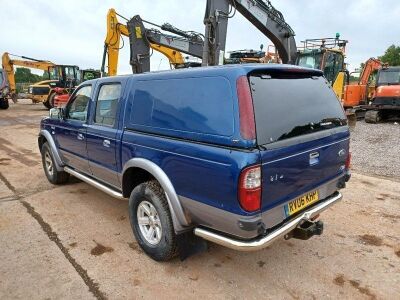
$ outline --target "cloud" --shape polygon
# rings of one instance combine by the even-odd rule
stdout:
[[[116,0],[98,1],[93,0],[49,1],[42,0],[32,1],[25,0],[13,1],[0,0],[0,6],[3,12],[2,17],[3,28],[0,32],[0,52],[8,52],[40,59],[46,59],[61,64],[75,64],[83,68],[100,68],[106,28],[106,15],[109,8],[113,7],[122,15],[129,18],[139,13],[145,19],[160,24],[168,22],[182,29],[204,32],[203,18],[206,0],[179,1],[175,0],[165,1],[160,0],[146,1],[133,0],[129,1]],[[305,1],[287,0],[271,1],[283,14],[296,33],[296,39],[298,43],[306,38],[332,37],[339,31],[342,38],[349,40],[347,58],[351,70],[370,57],[381,55],[389,45],[399,42],[400,30],[398,19],[400,12],[400,0],[385,0],[384,5],[379,0],[347,0],[325,1],[309,0]],[[251,48],[258,49],[261,44],[267,45],[271,43],[239,13],[229,21],[227,44],[227,50]],[[119,74],[130,73],[128,39],[125,37],[125,46],[120,52]],[[167,59],[158,53],[153,53],[152,62],[152,70],[169,68]]]

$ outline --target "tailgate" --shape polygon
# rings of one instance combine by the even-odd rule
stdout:
[[[257,141],[260,150],[262,165],[262,212],[291,201],[285,208],[286,217],[294,214],[309,205],[328,196],[328,192],[333,193],[338,189],[334,183],[330,184],[329,188],[321,186],[346,173],[345,165],[349,149],[349,132],[345,115],[341,104],[324,77],[320,74],[302,70],[278,70],[253,73],[249,75],[254,108]]]
[[[264,212],[276,206],[286,203],[291,200],[297,199],[304,195],[307,197],[303,201],[315,201],[327,197],[330,192],[320,187],[337,177],[345,175],[345,166],[348,150],[349,152],[349,135],[344,133],[304,143],[283,148],[261,151],[263,184],[262,189],[262,211]],[[286,217],[290,214],[286,209]],[[295,206],[292,210],[296,210]]]

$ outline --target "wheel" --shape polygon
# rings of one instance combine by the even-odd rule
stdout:
[[[54,158],[49,146],[47,142],[42,145],[41,151],[42,161],[43,168],[47,178],[52,184],[61,184],[66,183],[69,179],[70,174],[63,171],[57,171]]]
[[[47,97],[47,99],[43,104],[46,108],[50,109],[54,107],[54,98],[56,94],[57,93],[53,92]]]
[[[365,114],[365,122],[370,123],[378,123],[382,120],[380,111],[374,110],[368,110]]]
[[[52,92],[48,98],[48,101],[52,109],[54,106],[54,102],[56,94],[54,91],[53,94]]]
[[[168,204],[164,191],[157,181],[153,180],[141,184],[135,187],[132,192],[129,199],[129,209],[130,221],[133,232],[138,243],[145,253],[153,259],[157,261],[168,261],[178,254],[177,241]]]
[[[9,108],[9,103],[7,98],[0,98],[0,109],[4,109],[4,110]]]
[[[44,101],[43,104],[47,109],[51,109],[52,108],[49,102],[48,103],[48,99],[45,103]]]

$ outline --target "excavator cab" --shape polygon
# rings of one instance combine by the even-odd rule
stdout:
[[[327,49],[316,49],[307,51],[300,52],[297,59],[296,65],[315,69],[319,69],[323,71],[325,76],[332,85],[340,71],[344,70],[344,54],[340,51],[333,50]]]
[[[337,34],[336,38],[310,39],[303,41],[303,46],[299,48],[295,64],[299,66],[322,70],[326,78],[330,83],[339,99],[341,99],[344,90],[346,75],[346,68],[344,60],[345,58],[345,48],[348,42],[347,40],[342,40],[338,34]]]
[[[98,70],[91,69],[88,69],[84,70],[80,70],[80,74],[79,83],[89,80],[96,79],[101,77],[101,72]]]
[[[262,60],[266,55],[265,51],[259,50],[261,51],[258,51],[250,49],[251,50],[238,50],[229,52],[229,58],[224,59],[224,64],[232,64],[251,63],[258,63],[262,61]]]
[[[80,82],[80,75],[79,68],[78,66],[66,65],[54,65],[56,66],[49,67],[49,80],[54,81],[48,85],[52,87],[58,87],[65,88],[78,85]]]
[[[29,86],[29,96],[34,103],[42,102],[46,108],[50,108],[54,107],[54,98],[56,94],[55,89],[59,90],[63,90],[67,93],[80,83],[80,72],[78,66],[70,65],[54,65],[49,67],[48,68],[48,80],[42,81]]]

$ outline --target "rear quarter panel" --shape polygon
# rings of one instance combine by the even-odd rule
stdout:
[[[204,126],[195,131],[184,129],[191,126],[189,119],[187,124],[181,124],[167,115],[151,121],[145,120],[148,116],[153,114],[148,106],[134,106],[133,101],[137,89],[139,80],[151,80],[146,77],[132,78],[127,87],[129,91],[127,98],[124,118],[121,157],[122,167],[129,159],[137,157],[148,159],[156,164],[166,173],[179,196],[213,207],[225,210],[236,214],[247,215],[241,208],[237,199],[237,184],[240,171],[243,167],[259,162],[259,152],[255,150],[245,150],[241,149],[237,111],[236,83],[237,73],[226,76],[210,73],[205,78],[219,77],[227,82],[227,89],[222,97],[229,97],[232,109],[229,111],[218,109],[211,113],[222,119],[229,120],[232,129],[220,133],[216,119],[207,121],[207,114],[199,115],[183,105],[172,105],[172,103],[163,103],[163,106],[172,117],[175,113],[179,116],[182,112],[196,121],[204,122]],[[140,109],[144,107],[142,114],[144,119],[137,123],[132,116],[132,111]],[[164,78],[167,80],[186,79],[190,80],[197,77],[193,76],[184,77],[177,72],[170,78]],[[178,85],[164,92],[174,94],[176,89],[184,85],[184,80]],[[227,99],[212,99],[216,104]],[[156,83],[162,75],[155,80],[154,89],[159,88]],[[187,98],[195,96],[186,90]],[[210,132],[204,131],[205,126],[210,126]],[[205,80],[206,84],[214,84],[209,80]],[[230,113],[227,118],[223,113]],[[161,114],[154,113],[156,118]],[[203,86],[204,90],[207,90],[207,86]],[[179,122],[186,122],[181,118]],[[161,95],[156,92],[152,95]],[[171,128],[179,128],[172,131]]]

